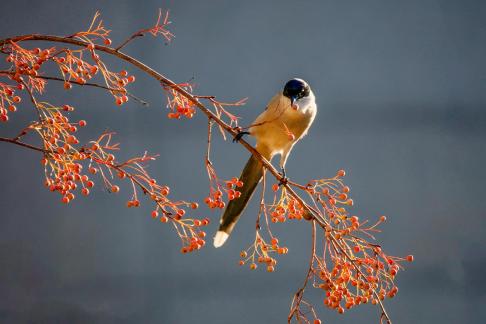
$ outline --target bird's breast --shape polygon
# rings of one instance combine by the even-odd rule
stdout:
[[[315,116],[315,104],[300,105],[298,109],[293,109],[290,105],[290,100],[282,96],[272,98],[267,109],[254,122],[255,126],[250,129],[251,133],[256,137],[257,145],[263,145],[267,147],[272,151],[277,152],[284,149],[304,136],[312,123]]]

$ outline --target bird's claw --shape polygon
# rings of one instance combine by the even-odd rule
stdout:
[[[279,182],[279,186],[286,185],[288,183],[288,179],[286,175],[285,169],[283,167],[281,170],[280,176],[281,174],[281,178]]]
[[[249,135],[250,133],[246,131],[239,131],[233,139],[233,142],[239,142],[240,139],[245,135]]]

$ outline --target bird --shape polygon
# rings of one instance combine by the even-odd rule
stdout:
[[[289,155],[296,143],[306,135],[315,118],[317,111],[315,96],[308,83],[300,78],[293,78],[286,83],[282,91],[276,94],[269,102],[266,108],[249,127],[247,132],[240,132],[235,136],[234,141],[238,141],[245,135],[250,135],[256,138],[256,150],[270,162],[275,155],[280,154],[280,166],[282,178],[281,185],[287,181],[285,167]],[[222,215],[219,228],[214,237],[213,246],[219,248],[225,243],[248,203],[252,195],[263,176],[263,167],[261,162],[253,154],[246,164],[239,178],[244,183],[240,190],[241,196],[230,201]]]

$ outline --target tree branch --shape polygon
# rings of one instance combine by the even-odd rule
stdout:
[[[0,136],[0,141],[5,142],[6,142],[17,145],[33,150],[41,152],[45,154],[45,153],[49,153],[49,151],[33,145],[20,141],[16,139],[1,137]]]

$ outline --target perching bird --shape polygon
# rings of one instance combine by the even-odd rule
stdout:
[[[296,143],[305,136],[317,113],[317,109],[314,95],[308,84],[304,80],[295,78],[287,82],[282,92],[277,94],[271,99],[264,112],[258,116],[249,129],[249,132],[241,132],[235,138],[236,142],[245,134],[250,134],[256,138],[256,150],[269,161],[277,154],[281,154],[280,163],[283,178],[285,178],[285,165],[289,154]],[[243,182],[243,187],[239,189],[241,193],[240,197],[230,201],[222,216],[219,228],[214,238],[213,246],[218,247],[223,245],[229,236],[257,186],[263,176],[263,167],[260,161],[252,155],[245,166],[239,179]]]

